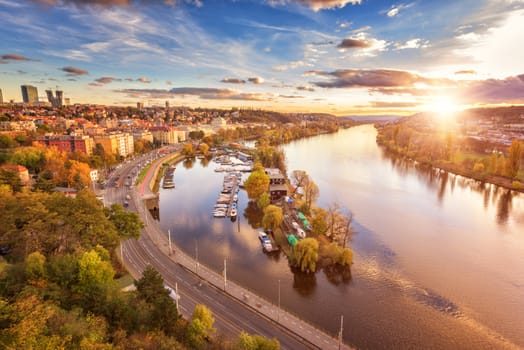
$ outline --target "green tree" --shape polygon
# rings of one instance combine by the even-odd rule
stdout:
[[[297,243],[293,249],[292,264],[303,272],[315,272],[319,256],[318,252],[319,248],[319,244],[317,240],[313,238],[305,238]]]
[[[79,264],[78,277],[78,286],[79,290],[85,293],[89,293],[96,288],[102,288],[104,289],[111,284],[115,273],[110,263],[107,261],[102,260],[98,253],[94,250],[90,250],[90,251],[83,253],[78,263]]]
[[[26,257],[25,264],[25,274],[28,280],[37,280],[45,277],[45,269],[46,257],[39,252],[33,252]]]
[[[314,207],[312,210],[312,214],[313,214],[311,223],[312,229],[312,233],[316,235],[321,235],[326,234],[326,233],[328,229],[327,222],[328,213],[325,209],[318,207]]]
[[[41,170],[45,162],[44,153],[42,149],[37,147],[22,147],[15,150],[11,157],[11,162],[15,164],[19,164],[24,166],[32,172],[37,173]]]
[[[279,350],[280,346],[279,342],[276,338],[268,339],[258,334],[250,335],[246,332],[242,331],[238,337],[236,348],[239,350]]]
[[[138,298],[147,302],[147,303],[151,303],[155,301],[159,296],[163,295],[168,296],[169,292],[164,286],[164,281],[162,277],[159,272],[155,270],[152,266],[148,265],[143,271],[142,276],[139,280],[135,282]]]
[[[20,192],[22,188],[22,184],[19,176],[17,172],[13,170],[7,169],[0,169],[0,185],[8,185],[14,193],[15,192]]]
[[[144,226],[137,214],[133,212],[127,211],[119,204],[113,204],[110,209],[107,209],[108,213],[108,217],[115,227],[121,239],[128,239],[132,238],[137,239],[140,237],[141,230]]]
[[[270,229],[274,231],[280,226],[283,220],[283,213],[282,208],[279,207],[274,205],[268,205],[264,210],[264,215],[262,221],[263,227],[267,229]]]
[[[252,172],[248,178],[244,183],[245,188],[249,198],[252,199],[258,199],[262,193],[267,192],[269,187],[270,179],[268,175],[262,170],[257,169]]]
[[[217,330],[213,327],[214,319],[210,310],[204,305],[199,304],[195,306],[192,317],[192,320],[189,324],[187,328],[187,332],[186,336],[190,345],[196,349],[201,349],[205,348],[208,340]]]

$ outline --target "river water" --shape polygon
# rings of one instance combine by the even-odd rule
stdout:
[[[345,279],[328,271],[319,271],[314,275],[294,274],[289,268],[286,257],[281,253],[268,255],[262,252],[256,229],[260,220],[259,212],[249,207],[245,191],[239,193],[239,220],[213,219],[211,212],[222,185],[223,173],[214,172],[215,163],[199,160],[179,164],[175,172],[176,189],[160,190],[160,222],[164,231],[170,230],[174,242],[186,252],[217,271],[221,271],[227,258],[227,277],[254,291],[277,304],[280,284],[281,306],[331,334],[338,334],[342,314],[344,318],[343,336],[346,343],[361,349],[423,348],[428,349],[469,349],[524,348],[524,196],[495,186],[486,185],[441,171],[424,168],[414,163],[399,160],[384,154],[375,142],[376,130],[369,124],[329,134],[300,140],[284,146],[289,172],[296,169],[306,170],[321,190],[317,205],[326,207],[335,201],[353,212],[355,233],[350,245],[355,253],[351,279]]]

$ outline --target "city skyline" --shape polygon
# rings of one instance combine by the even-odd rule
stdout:
[[[89,0],[44,0],[24,1],[0,0],[0,17],[5,25],[0,30],[3,39],[0,51],[0,84],[4,101],[21,101],[20,85],[33,85],[41,91],[58,88],[74,103],[93,103],[115,105],[134,105],[138,102],[161,105],[226,108],[243,107],[302,112],[325,112],[340,115],[371,114],[410,114],[423,110],[451,111],[457,108],[524,103],[524,75],[520,63],[524,58],[524,50],[518,44],[524,36],[524,1],[430,1],[286,0],[215,2],[200,0],[173,1]]]

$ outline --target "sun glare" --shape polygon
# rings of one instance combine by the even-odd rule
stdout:
[[[433,101],[433,102],[427,105],[427,111],[435,114],[439,119],[448,120],[454,119],[456,113],[462,109],[460,105],[458,104],[456,100],[449,96],[437,96]]]

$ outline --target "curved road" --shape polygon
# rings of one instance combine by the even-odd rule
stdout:
[[[220,334],[230,337],[235,337],[242,331],[252,334],[259,334],[269,338],[278,338],[282,349],[339,349],[338,342],[331,336],[319,331],[315,332],[308,328],[305,329],[290,316],[286,325],[286,315],[275,307],[265,306],[265,313],[277,312],[280,322],[275,322],[247,302],[242,302],[238,299],[216,287],[220,283],[209,283],[194,272],[199,272],[197,265],[194,271],[175,261],[174,257],[168,255],[167,240],[144,207],[140,208],[140,199],[136,198],[137,194],[134,190],[125,186],[118,188],[109,186],[104,192],[104,204],[123,203],[129,194],[136,201],[130,200],[128,209],[139,213],[144,221],[145,227],[140,238],[136,240],[128,240],[121,245],[121,252],[124,265],[131,275],[136,279],[140,278],[146,266],[151,265],[162,275],[167,285],[174,289],[178,286],[179,304],[179,311],[186,319],[190,319],[194,307],[198,304],[205,304],[212,312],[215,319],[215,326]],[[152,160],[152,156],[143,156],[129,163],[125,163],[113,174],[113,178],[120,175],[120,181],[123,185],[129,179],[134,184],[133,173],[140,163]],[[308,339],[314,338],[314,343],[304,339],[303,335],[307,331],[309,335]],[[144,181],[148,185],[150,174]],[[201,266],[200,271],[204,272],[205,268]],[[349,348],[343,343],[342,348]],[[177,253],[179,260],[181,253]],[[254,304],[261,307],[259,303]]]

